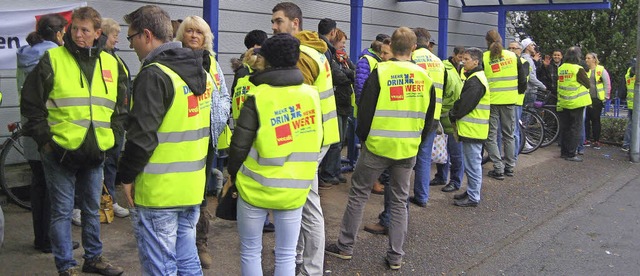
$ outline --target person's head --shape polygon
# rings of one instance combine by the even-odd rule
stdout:
[[[72,15],[71,34],[72,41],[79,47],[84,48],[89,48],[94,46],[95,41],[99,38],[102,33],[101,26],[101,15],[94,9],[90,7],[82,7],[75,10]]]
[[[576,46],[571,46],[566,52],[564,56],[564,62],[574,64],[580,64],[582,58],[581,49],[580,47]]]
[[[559,49],[555,49],[552,54],[552,58],[555,63],[558,64],[562,61],[563,57],[563,54],[561,50]]]
[[[493,29],[489,31],[488,31],[485,37],[486,43],[488,48],[490,52],[490,58],[493,59],[497,59],[501,57],[503,48],[502,43],[502,39],[500,35],[497,30]]]
[[[196,50],[206,50],[212,53],[213,51],[213,34],[209,26],[204,19],[198,16],[188,16],[183,21],[177,31],[175,41],[182,42],[183,46],[189,48]]]
[[[265,58],[266,63],[266,67],[277,68],[289,68],[296,67],[300,53],[300,42],[298,39],[287,33],[279,33],[266,40],[260,48],[258,48],[258,54]]]
[[[586,54],[585,61],[588,66],[592,69],[599,65],[599,61],[598,57],[596,53],[590,52],[591,53]]]
[[[173,37],[176,37],[176,35],[180,25],[183,21],[182,19],[177,19],[179,20],[171,20],[172,27],[173,31]]]
[[[339,50],[344,50],[346,44],[346,40],[348,39],[345,32],[338,28],[336,28],[335,31],[335,35],[333,39],[331,40],[330,41],[335,48]]]
[[[106,45],[105,43],[105,48],[108,50],[113,50],[118,42],[118,37],[121,30],[121,29],[118,23],[114,19],[110,18],[103,18],[101,28],[103,33],[107,38]]]
[[[381,49],[379,53],[379,57],[380,57],[382,61],[387,61],[392,58],[393,58],[393,54],[391,50],[391,38],[385,38],[381,44]]]
[[[271,21],[272,25],[272,29],[274,34],[283,33],[288,33],[294,35],[301,31],[303,27],[302,22],[302,12],[300,8],[295,4],[291,2],[281,2],[276,5],[272,10],[272,17]]]
[[[428,48],[429,46],[429,42],[431,38],[431,34],[430,33],[427,29],[418,27],[413,29],[414,32],[417,40],[417,46],[420,47]]]
[[[463,54],[463,58],[464,68],[467,72],[468,71],[472,70],[481,65],[482,60],[483,52],[481,49],[473,47],[473,48],[466,49]]]
[[[63,38],[65,31],[65,27],[69,22],[62,16],[59,14],[53,13],[41,16],[36,25],[36,30],[33,34],[32,39],[28,39],[29,46],[40,43],[44,41],[51,41],[59,45],[63,45]]]
[[[515,53],[517,56],[521,56],[522,52],[522,46],[519,42],[515,41],[511,41],[508,46],[508,50]]]
[[[335,39],[337,25],[336,21],[329,18],[325,18],[320,20],[318,24],[318,33],[323,36],[324,36],[329,40],[331,41]]]
[[[522,40],[521,45],[522,45],[522,49],[524,52],[533,56],[536,52],[535,47],[536,47],[536,43],[531,39],[529,38],[525,38],[527,39]]]
[[[256,50],[260,47],[253,47],[251,48],[250,48],[244,53],[242,59],[243,57],[242,63],[246,64],[251,68],[254,70],[261,71],[265,69],[265,58],[257,54],[260,50]]]
[[[434,48],[436,44],[435,40],[432,36],[429,40],[429,44],[427,48],[427,49],[433,53],[434,53]]]
[[[391,49],[394,56],[399,59],[404,56],[410,56],[413,51],[414,51],[416,47],[417,39],[415,34],[412,30],[407,27],[400,27],[395,30],[391,37]]]
[[[378,34],[375,39],[376,41],[383,42],[386,38],[390,38],[390,36],[386,34],[381,34],[383,33],[379,34]]]
[[[381,41],[373,40],[370,46],[370,47],[373,51],[374,52],[378,55],[380,55],[380,53],[383,42]]]
[[[452,60],[454,64],[458,64],[462,61],[463,55],[463,54],[465,50],[464,46],[460,46],[458,45],[454,47],[453,50]]]
[[[267,33],[265,31],[259,30],[253,30],[246,34],[244,41],[244,44],[247,49],[257,46],[261,46],[268,37]]]
[[[130,44],[130,48],[134,49],[140,60],[144,59],[149,53],[164,43],[171,41],[173,32],[170,18],[167,12],[158,6],[152,5],[147,5],[137,9],[133,12],[124,16],[124,20],[129,25],[127,37]]]

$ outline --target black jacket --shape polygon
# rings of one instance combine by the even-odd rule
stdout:
[[[379,82],[379,77],[377,68],[371,72],[363,87],[362,94],[359,104],[358,102],[358,112],[356,134],[361,141],[362,142],[366,141],[371,128],[372,121],[374,116],[381,88]],[[427,138],[427,135],[430,131],[434,120],[435,100],[435,90],[432,85],[429,95],[430,102],[425,119],[425,126],[422,132],[422,136],[421,137],[423,141]],[[392,59],[388,62],[401,62],[394,59]]]
[[[133,105],[128,122],[127,135],[127,140],[124,153],[119,163],[118,175],[123,183],[131,183],[135,178],[145,167],[158,144],[157,132],[165,116],[173,101],[175,91],[171,79],[159,68],[155,66],[144,66],[156,62],[166,66],[173,70],[184,80],[195,95],[202,95],[206,89],[206,73],[203,67],[203,59],[208,53],[201,51],[195,51],[188,48],[182,48],[181,42],[168,42],[153,50],[145,59],[141,70],[135,79],[133,85]]]
[[[95,166],[104,160],[104,153],[98,148],[94,127],[90,126],[82,144],[77,150],[65,150],[51,140],[53,136],[48,125],[48,111],[46,103],[53,88],[54,78],[50,57],[47,51],[34,69],[27,77],[22,88],[20,106],[22,115],[27,118],[27,122],[24,126],[25,135],[33,137],[40,149],[49,142],[57,158],[65,166],[74,168]],[[95,40],[92,48],[79,48],[71,38],[71,32],[67,32],[64,37],[64,47],[72,54],[88,83],[84,83],[83,76],[79,74],[78,79],[82,86],[91,84],[95,66],[100,66],[100,54],[103,50],[106,40],[104,35]],[[118,94],[115,108],[111,118],[111,128],[120,130],[127,117],[126,99],[127,95],[127,77],[123,67],[118,65]]]
[[[348,116],[351,112],[351,95],[353,92],[353,85],[355,78],[355,73],[353,64],[351,64],[351,68],[346,68],[337,61],[336,51],[335,47],[331,44],[325,36],[321,35],[319,36],[327,45],[329,50],[325,54],[329,61],[331,70],[333,86],[334,86],[334,92],[336,103],[336,111],[338,115]]]
[[[227,171],[234,180],[238,171],[245,160],[257,135],[257,131],[260,126],[254,96],[249,96],[244,103],[242,108],[233,133],[231,143],[229,150],[229,155]],[[264,84],[278,87],[299,85],[303,83],[304,79],[300,69],[295,68],[268,69],[264,71],[256,73],[250,77],[250,82],[257,86]]]
[[[486,92],[485,87],[478,78],[473,78],[469,79],[469,76],[475,72],[483,70],[481,66],[475,67],[475,69],[465,72],[466,79],[463,85],[461,92],[460,97],[449,112],[449,117],[452,124],[465,116],[475,109]],[[460,140],[463,141],[481,143],[485,141],[483,140],[475,139],[459,136]]]

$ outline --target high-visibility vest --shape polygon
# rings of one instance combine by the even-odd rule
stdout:
[[[605,99],[605,94],[604,83],[602,79],[602,75],[604,72],[604,67],[600,65],[597,65],[595,69],[595,83],[596,87],[597,97],[600,101],[604,101]],[[591,75],[593,70],[590,69],[588,73],[589,78],[591,78]]]
[[[465,81],[467,78],[465,74],[466,70],[463,66],[460,71],[460,77],[462,81]]]
[[[76,150],[81,146],[91,125],[94,129],[98,147],[102,152],[114,147],[114,136],[111,126],[111,117],[114,111],[117,99],[118,89],[118,64],[116,59],[108,53],[102,51],[95,64],[91,84],[87,79],[77,62],[69,51],[65,47],[61,46],[48,50],[54,77],[53,86],[46,104],[48,112],[47,120],[55,143],[68,150]]]
[[[254,206],[267,209],[288,210],[299,208],[306,202],[307,195],[313,183],[316,173],[318,159],[323,137],[321,102],[319,94],[315,88],[305,84],[282,87],[275,87],[265,84],[256,87],[255,92],[249,97],[254,97],[259,121],[259,127],[254,141],[247,157],[237,174],[236,185],[243,200]]]
[[[477,71],[469,76],[470,79],[475,77],[479,79],[482,84],[485,88],[485,94],[480,100],[477,106],[468,114],[456,121],[456,124],[458,132],[458,136],[475,139],[484,140],[488,138],[489,127],[490,109],[491,100],[489,84],[484,72],[485,71]]]
[[[369,67],[369,72],[372,72],[376,67],[379,62],[375,57],[368,55],[364,55],[361,57],[367,59],[370,69]],[[353,118],[357,118],[358,109],[355,96],[355,93],[351,93],[351,104],[353,108]],[[370,53],[371,52],[373,50],[369,49]]]
[[[381,88],[369,133],[365,143],[369,151],[377,155],[396,160],[406,159],[416,155],[420,144],[422,131],[425,126],[425,119],[430,101],[430,90],[433,84],[426,71],[414,63],[406,61],[391,61],[378,64],[379,83]]]
[[[455,102],[459,99],[463,83],[458,73],[453,65],[447,60],[447,62],[444,62],[446,71],[447,79],[446,81],[447,85],[443,91],[443,96],[442,109],[440,121],[446,134],[452,134],[454,130],[451,124],[449,117],[449,111],[453,106]]]
[[[217,66],[217,61],[215,57],[215,55],[211,54],[213,55],[209,55],[210,63],[209,73],[213,79],[214,83],[216,86],[218,91],[222,90],[221,89],[221,77],[218,73]]]
[[[364,55],[363,57],[368,60],[369,65],[370,67],[369,71],[372,72],[375,67],[378,63],[379,62],[375,57],[367,55]]]
[[[230,146],[232,136],[232,132],[229,126],[230,125],[226,125],[224,130],[223,131],[219,136],[218,140],[218,144],[216,148],[219,150],[223,150],[229,148]]]
[[[444,65],[440,59],[435,55],[425,48],[420,48],[413,51],[412,55],[412,59],[417,65],[426,70],[433,83],[435,90],[435,102],[434,119],[440,120],[440,118],[442,107],[442,102],[444,82],[445,69]]]
[[[627,101],[627,106],[629,110],[633,110],[634,106],[634,98],[636,78],[637,74],[632,75],[631,77],[631,68],[628,68],[627,73],[626,71],[625,77],[627,92],[626,103]]]
[[[245,101],[247,96],[255,89],[255,85],[249,81],[250,76],[253,71],[250,66],[244,66],[249,70],[249,74],[245,76],[240,78],[236,82],[236,86],[232,89],[234,89],[232,99],[232,116],[235,122],[239,117],[240,111]]]
[[[118,55],[114,53],[113,55],[117,60],[119,64],[120,64],[123,69],[125,74],[126,74],[127,78],[131,77],[130,76],[130,74],[127,68],[127,67],[122,59]]]
[[[325,55],[312,48],[305,45],[300,45],[300,50],[312,58],[317,64],[319,69],[319,73],[314,83],[314,85],[318,91],[320,96],[322,111],[323,133],[324,137],[323,146],[327,146],[336,143],[340,141],[335,98],[330,65]]]
[[[517,95],[517,100],[516,105],[518,106],[522,106],[524,101],[525,95],[525,93],[523,93]],[[520,57],[520,62],[521,60],[522,65],[528,67],[529,71],[527,72],[531,72],[533,69],[532,67],[525,58]],[[530,77],[530,76],[531,75],[527,74],[526,80],[529,81]]]
[[[207,73],[206,92],[196,97],[182,78],[175,72],[168,67],[158,63],[152,63],[144,67],[155,66],[161,69],[172,80],[174,93],[173,100],[162,121],[157,133],[158,144],[144,169],[135,179],[135,205],[151,208],[164,208],[199,205],[202,201],[205,182],[205,166],[210,138],[210,122],[211,100],[214,85],[211,76]]]
[[[498,105],[505,105],[514,104],[517,102],[518,92],[518,74],[517,61],[518,57],[512,52],[503,49],[500,59],[491,60],[489,51],[484,52],[483,59],[484,71],[490,87],[491,104]]]
[[[567,109],[574,109],[590,105],[592,102],[588,89],[582,85],[577,80],[577,74],[582,67],[576,64],[564,63],[558,68],[558,97],[557,108],[558,110]]]

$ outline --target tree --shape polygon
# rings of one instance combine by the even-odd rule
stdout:
[[[563,52],[571,46],[577,45],[581,47],[583,55],[592,51],[597,54],[601,65],[605,67],[611,76],[614,88],[619,85],[629,65],[629,61],[636,56],[637,38],[637,22],[638,0],[611,0],[611,9],[607,10],[542,11],[526,12],[516,12],[508,14],[514,29],[514,33],[521,38],[531,37],[539,46],[542,54],[550,54],[555,49],[561,49]]]

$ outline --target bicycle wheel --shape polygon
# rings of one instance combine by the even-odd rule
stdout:
[[[24,208],[31,209],[30,192],[31,178],[32,172],[27,160],[24,158],[24,147],[21,137],[23,132],[19,130],[4,142],[0,156],[0,186],[5,194],[8,196],[11,201]]]
[[[524,133],[525,139],[525,144],[521,152],[522,153],[527,154],[532,152],[538,149],[542,143],[544,138],[544,125],[542,119],[536,114],[532,110],[525,109],[523,111],[520,123],[521,123],[521,129]]]
[[[539,115],[543,122],[545,131],[544,134],[544,138],[541,147],[545,147],[555,142],[559,135],[559,127],[560,129],[559,119],[557,115],[553,110],[543,107],[536,110],[537,115]]]

